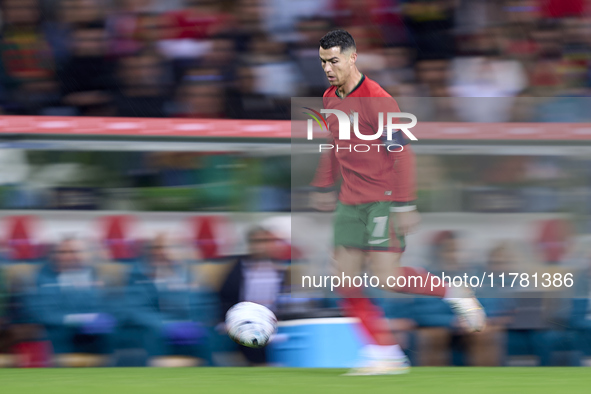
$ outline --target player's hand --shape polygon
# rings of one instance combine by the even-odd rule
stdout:
[[[311,192],[310,197],[310,203],[313,208],[319,211],[327,212],[330,211],[334,211],[336,207],[337,197],[336,192],[332,191],[330,192],[324,192],[326,193],[318,192]]]
[[[415,232],[420,222],[420,213],[416,210],[405,212],[395,212],[395,222],[397,227],[395,232],[405,235]]]

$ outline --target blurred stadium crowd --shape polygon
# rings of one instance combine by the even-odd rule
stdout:
[[[289,97],[320,96],[328,86],[317,56],[318,39],[334,26],[348,29],[356,39],[359,52],[358,67],[397,97],[533,97],[586,96],[590,86],[591,27],[589,0],[506,0],[495,2],[483,0],[190,0],[159,1],[147,0],[3,0],[2,5],[2,42],[0,49],[1,108],[5,114],[262,119],[289,119]],[[544,120],[543,115],[527,112],[498,117],[494,120]],[[445,110],[431,116],[438,120],[450,120],[463,114]],[[587,117],[586,111],[570,106],[570,118]]]
[[[12,149],[0,150],[0,163],[6,170],[0,174],[0,209],[120,210],[149,211],[255,211],[290,211],[291,159],[288,154],[266,155],[250,155],[246,152],[223,152],[224,144],[219,143],[220,152],[188,152],[166,151],[166,144],[161,144],[163,150],[154,152],[49,150],[44,151]],[[87,149],[93,149],[90,142]]]
[[[223,326],[225,311],[244,298],[275,308],[279,296],[286,293],[286,263],[291,257],[289,245],[275,225],[255,226],[247,230],[248,251],[242,255],[222,255],[222,241],[212,228],[221,219],[201,218],[195,224],[195,232],[179,241],[162,231],[150,239],[138,239],[128,232],[133,216],[104,216],[103,237],[99,242],[67,236],[52,244],[43,243],[34,236],[35,216],[13,216],[5,218],[3,223],[11,235],[3,244],[0,268],[0,364],[25,367],[67,366],[148,365],[157,366],[224,365],[224,361],[212,359],[214,354],[235,351],[235,345],[227,336]],[[242,348],[253,362],[260,360],[261,354],[252,355]]]
[[[0,276],[0,361],[5,365],[25,367],[65,366],[119,366],[260,365],[272,363],[296,344],[284,347],[254,350],[236,346],[225,334],[223,321],[226,310],[239,301],[248,300],[271,307],[281,320],[341,316],[338,299],[325,297],[321,289],[314,293],[289,293],[298,286],[290,272],[298,267],[301,249],[289,243],[289,221],[274,217],[252,225],[243,235],[248,249],[238,255],[221,254],[221,242],[210,222],[183,239],[171,237],[164,232],[143,240],[127,232],[129,216],[104,217],[109,221],[101,240],[65,237],[52,244],[42,244],[30,234],[32,216],[16,216],[3,221],[11,237],[4,245]],[[370,293],[384,309],[391,327],[415,365],[583,365],[591,356],[591,324],[589,297],[567,297],[560,293],[565,288],[537,289],[525,299],[518,289],[501,288],[497,286],[478,290],[489,317],[488,330],[478,334],[463,334],[454,314],[442,300],[428,297],[392,298],[378,292]],[[430,253],[423,265],[435,274],[455,275],[482,270],[495,273],[525,271],[513,241],[501,241],[492,244],[483,261],[466,264],[462,259],[461,233],[452,231],[435,232],[430,244],[424,246]],[[573,265],[575,236],[567,221],[551,220],[542,223],[536,241],[530,245],[540,258],[535,272],[574,273],[578,284],[590,271],[588,250],[579,256],[583,265]],[[331,354],[324,354],[323,360],[331,360]],[[288,334],[277,342],[290,340]],[[308,349],[310,358],[316,349]],[[341,342],[340,347],[352,346]]]
[[[401,108],[417,114],[420,120],[453,121],[590,121],[587,97],[591,86],[591,8],[586,0],[268,0],[172,1],[130,0],[3,0],[1,13],[0,104],[3,114],[256,119],[290,119],[290,97],[320,96],[328,85],[318,60],[318,39],[334,26],[348,29],[357,40],[359,68],[400,100]],[[54,245],[39,245],[20,234],[2,246],[0,266],[0,364],[24,366],[160,365],[164,366],[262,364],[272,361],[269,354],[239,348],[226,337],[222,323],[226,308],[243,299],[271,306],[280,318],[340,316],[337,300],[316,294],[300,299],[289,297],[290,246],[263,225],[248,232],[248,253],[238,256],[216,255],[210,232],[199,242],[173,240],[165,235],[145,240],[104,240],[97,242],[67,237]],[[290,156],[273,155],[261,157],[225,153],[25,151],[3,150],[0,208],[21,209],[275,211],[290,211]],[[452,313],[441,300],[421,298],[378,298],[414,365],[504,365],[526,355],[540,365],[578,365],[591,356],[591,309],[588,298],[547,297],[507,299],[488,293],[484,303],[492,319],[490,330],[481,335],[461,335]],[[581,213],[575,220],[589,217],[588,158],[506,157],[420,156],[422,211],[531,212],[553,213],[571,209]],[[449,273],[459,270],[457,234],[443,231],[434,238],[426,268]],[[546,271],[559,271],[571,236],[559,231],[544,242],[543,266]],[[493,245],[481,268],[498,272],[514,268],[510,248],[501,243]],[[501,100],[473,100],[471,105],[453,106],[453,97],[487,97]],[[491,197],[477,199],[492,186],[504,189]],[[581,275],[589,275],[589,255],[578,268]]]

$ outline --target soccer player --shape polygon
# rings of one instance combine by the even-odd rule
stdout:
[[[337,271],[351,277],[361,274],[364,263],[368,260],[372,273],[384,284],[389,276],[427,279],[429,274],[423,270],[400,266],[400,259],[405,247],[405,236],[415,229],[421,219],[415,205],[415,188],[414,155],[400,129],[388,140],[385,132],[380,141],[369,141],[361,139],[351,132],[351,139],[340,140],[337,116],[331,114],[326,118],[330,133],[329,141],[336,149],[324,150],[312,185],[317,189],[310,195],[313,206],[320,211],[332,210],[336,204],[334,223],[334,263]],[[348,114],[358,112],[359,133],[373,136],[382,124],[378,123],[378,112],[400,112],[397,103],[385,90],[358,70],[355,64],[357,58],[356,47],[353,37],[345,30],[335,30],[326,34],[320,41],[319,54],[322,66],[331,86],[324,92],[323,101],[324,109],[338,109]],[[360,288],[341,286],[339,290],[345,312],[350,316],[358,318],[373,343],[365,348],[361,365],[348,373],[354,375],[396,374],[408,372],[410,363],[390,330],[381,310],[363,295]],[[455,287],[444,284],[431,288],[431,284],[421,286],[415,280],[402,287],[383,287],[396,292],[441,297],[449,304],[467,331],[480,331],[484,329],[486,317],[481,305],[468,287]],[[382,141],[382,148],[375,146],[368,152],[356,152],[350,149],[355,144],[370,144]],[[340,174],[342,181],[338,201],[334,187]],[[386,145],[394,145],[398,149],[385,149]],[[383,125],[387,121],[384,113]]]

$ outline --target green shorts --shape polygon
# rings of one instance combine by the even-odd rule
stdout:
[[[346,205],[339,202],[336,209],[334,221],[334,245],[354,248],[369,251],[387,251],[401,253],[405,250],[405,237],[401,234],[396,234],[396,227],[394,221],[395,216],[391,213],[391,209],[395,204],[391,202],[378,202],[355,205]]]

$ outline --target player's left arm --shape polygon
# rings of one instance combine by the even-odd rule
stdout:
[[[397,232],[404,234],[413,233],[420,222],[420,217],[416,205],[416,189],[415,156],[409,144],[403,146],[402,151],[394,153],[388,153],[393,159],[393,180],[395,183],[393,188],[394,206],[391,208],[396,218],[395,222],[397,227]]]
[[[384,124],[384,134],[382,139],[385,144],[390,145],[394,145],[390,151],[385,153],[391,161],[393,171],[390,179],[392,183],[391,187],[393,204],[392,210],[392,214],[396,216],[394,223],[397,225],[397,232],[404,234],[408,234],[414,231],[420,222],[420,216],[417,210],[416,203],[416,189],[415,156],[408,141],[402,131],[395,132],[392,136],[392,140],[387,139],[386,129]],[[401,112],[395,99],[386,94],[389,97],[379,97],[372,103],[374,108],[378,108],[383,112]]]

